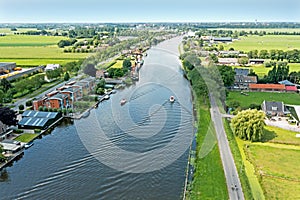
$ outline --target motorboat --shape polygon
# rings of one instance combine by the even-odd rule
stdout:
[[[120,101],[120,105],[122,106],[128,101],[125,99],[123,99]]]
[[[174,96],[170,96],[169,100],[172,104],[175,100]]]
[[[107,100],[111,97],[109,95],[105,95],[103,98],[106,100]]]
[[[30,148],[33,144],[34,143],[30,142],[24,145],[25,149],[26,149]]]

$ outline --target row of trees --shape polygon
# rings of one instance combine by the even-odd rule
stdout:
[[[300,62],[300,50],[296,49],[287,51],[279,50],[269,50],[271,51],[265,50],[260,50],[260,52],[257,51],[259,50],[253,50],[248,52],[247,54],[249,58],[255,58],[268,59],[275,60],[279,61],[279,60],[283,61],[285,59],[289,61],[287,62],[296,62],[294,63]]]

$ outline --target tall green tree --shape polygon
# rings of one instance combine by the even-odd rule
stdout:
[[[0,86],[1,86],[3,91],[6,92],[11,88],[12,88],[12,86],[10,82],[5,78],[3,78],[2,80],[1,78]]]
[[[245,110],[238,113],[231,121],[233,132],[235,135],[244,140],[252,141],[253,142],[257,141],[261,141],[263,137],[264,131],[265,121],[264,123],[265,114],[263,111],[259,111],[255,109],[252,110],[248,109],[250,110]]]
[[[17,123],[17,117],[16,112],[8,107],[3,107],[1,104],[0,107],[0,121],[5,124],[9,126],[16,125]]]
[[[229,66],[223,65],[222,66],[218,66],[218,69],[222,78],[225,88],[226,87],[232,86],[234,82],[234,79],[235,73],[233,68]]]
[[[123,68],[126,69],[130,70],[132,65],[130,58],[128,58],[124,60],[122,64]]]

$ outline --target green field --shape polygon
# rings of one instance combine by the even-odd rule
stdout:
[[[190,200],[199,199],[228,199],[228,195],[225,177],[216,138],[215,137],[215,131],[212,124],[209,108],[198,103],[197,110],[198,114],[199,124],[197,136],[197,156],[195,164],[195,171],[193,181],[190,187],[190,191],[187,195],[187,199],[192,199]],[[214,146],[206,153],[207,149],[203,150],[203,146],[211,144],[211,142],[214,142]],[[207,138],[208,134],[210,139],[213,141],[208,142]]]
[[[15,62],[19,65],[27,65],[31,66],[38,65],[45,65],[51,63],[63,64],[85,58],[90,54],[86,53],[63,53],[63,50],[59,48],[56,44],[62,39],[66,39],[65,37],[43,36],[14,35],[7,35],[9,36],[0,37],[0,62]]]
[[[261,184],[265,194],[266,199],[300,199],[300,183],[299,185],[300,177],[300,170],[299,172],[300,159],[292,159],[295,158],[299,158],[300,154],[300,150],[289,149],[274,147],[266,146],[262,145],[250,144],[247,149],[247,153],[252,163],[255,166],[258,176],[260,176]]]
[[[20,33],[30,31],[37,31],[37,29],[35,28],[17,28],[17,31],[11,31],[11,29],[9,28],[0,28],[0,33],[9,34],[14,34],[16,32]]]
[[[263,36],[251,35],[252,36],[248,36],[240,37],[240,39],[229,44],[225,44],[224,46],[226,50],[227,50],[232,47],[236,50],[247,52],[253,50],[265,50],[280,49],[285,51],[287,50],[300,49],[300,35],[267,35]]]
[[[268,126],[264,128],[266,129],[265,130],[269,136],[270,140],[268,142],[279,144],[286,144],[300,146],[300,138],[297,138],[295,137],[296,133],[292,131],[290,131],[275,127]]]
[[[230,102],[234,101],[238,101],[239,102],[241,107],[243,108],[247,108],[252,104],[257,104],[261,105],[264,100],[269,101],[282,101],[286,104],[295,105],[300,105],[300,95],[296,93],[281,93],[261,92],[246,92],[250,95],[247,96],[243,95],[239,92],[229,92],[226,102],[227,104]]]
[[[37,134],[25,133],[21,135],[14,139],[17,141],[18,141],[22,142],[27,143],[31,141],[37,137],[39,135]]]

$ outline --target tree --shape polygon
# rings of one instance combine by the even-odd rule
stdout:
[[[248,140],[253,142],[256,141],[261,141],[263,137],[264,131],[265,121],[264,123],[265,114],[263,111],[259,111],[255,109],[253,110],[252,110],[248,109],[250,110],[245,110],[238,113],[231,121],[233,132],[235,135],[244,140]]]
[[[233,85],[235,79],[234,76],[235,78],[235,73],[233,68],[229,66],[223,65],[222,66],[218,66],[218,69],[223,81],[225,87],[228,87]]]
[[[70,76],[68,72],[66,72],[64,76],[64,81],[68,81],[70,78]]]
[[[184,60],[183,62],[183,66],[189,70],[191,70],[195,67],[198,66],[198,68],[201,64],[201,61],[197,55],[193,53],[188,55],[187,55]]]
[[[92,64],[87,64],[84,68],[84,70],[83,70],[85,74],[90,75],[90,76],[95,77],[96,75],[96,71],[97,71],[94,65]]]
[[[11,88],[12,88],[12,87],[11,83],[6,79],[4,78],[2,79],[1,80],[0,85],[5,93]]]
[[[126,69],[130,70],[132,65],[130,58],[128,58],[124,60],[122,65],[124,69]]]
[[[17,116],[16,112],[8,107],[3,107],[1,104],[0,107],[0,121],[5,124],[9,126],[12,126],[17,125]]]

